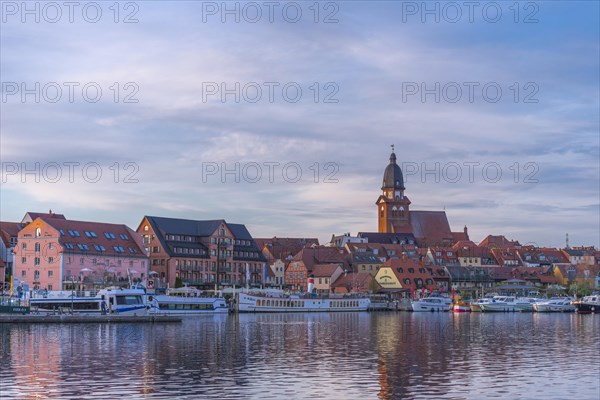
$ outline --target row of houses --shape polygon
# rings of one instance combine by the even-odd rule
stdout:
[[[466,228],[452,246],[437,246],[419,247],[410,235],[391,233],[359,233],[355,238],[347,234],[332,237],[331,243],[322,246],[316,238],[254,238],[243,224],[228,223],[224,220],[192,220],[150,216],[144,216],[135,230],[122,224],[69,220],[64,215],[51,212],[47,213],[26,213],[21,222],[0,222],[0,280],[8,280],[9,275],[33,289],[62,290],[78,289],[92,290],[107,286],[141,283],[150,288],[171,287],[183,284],[204,289],[240,286],[262,287],[267,286],[286,288],[295,291],[307,291],[308,279],[313,279],[318,293],[367,291],[401,293],[442,291],[454,289],[473,290],[485,289],[507,279],[521,279],[538,286],[567,285],[573,282],[587,282],[594,287],[600,272],[600,254],[592,247],[556,249],[522,245],[503,236],[487,236],[479,245],[469,240]]]

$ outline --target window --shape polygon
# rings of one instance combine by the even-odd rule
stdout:
[[[24,265],[26,262],[26,257],[22,257],[22,260],[21,260]]]
[[[48,260],[48,261],[51,265],[54,261],[53,257],[49,257]]]
[[[40,237],[41,235],[41,228],[37,227],[39,228],[36,228],[35,235],[35,237]]]
[[[53,288],[51,284],[48,285],[48,290],[51,291],[53,290]]]
[[[40,259],[39,257],[35,257],[34,260],[34,265],[40,265]]]
[[[68,249],[72,249],[74,248],[72,244],[70,243],[65,243],[65,247]]]
[[[27,247],[27,245],[24,241],[22,244],[22,249],[26,249]]]
[[[62,236],[66,235],[65,234],[64,230],[60,229],[59,231],[61,235]]]
[[[120,238],[124,240],[128,240],[128,238],[129,240],[128,235],[124,234],[120,234]]]
[[[80,258],[80,265],[84,265],[84,258]]]
[[[26,277],[26,271],[24,270],[22,270],[22,274],[21,275],[23,278]]]
[[[52,277],[53,275],[53,271],[49,270],[51,271],[48,271],[48,277]]]
[[[34,273],[34,280],[39,280],[40,276],[40,274],[39,270],[35,270]]]
[[[144,231],[148,231],[149,230],[149,226],[147,225],[144,226]]]
[[[104,235],[107,239],[116,239],[116,237],[113,233],[107,232],[105,232]]]
[[[34,246],[34,250],[37,252],[39,252],[41,247],[40,248],[40,243],[38,242],[36,242]]]

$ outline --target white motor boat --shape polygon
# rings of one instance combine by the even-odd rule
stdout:
[[[184,316],[199,315],[221,313],[227,313],[229,309],[225,300],[223,297],[211,292],[203,292],[197,289],[189,287],[181,287],[183,288],[168,289],[165,295],[150,295],[148,298],[148,303],[150,307],[150,314],[157,315],[173,315]]]
[[[145,301],[145,291],[142,289],[125,289],[116,287],[101,290],[94,296],[84,297],[78,297],[73,293],[65,291],[49,292],[43,297],[39,298],[31,298],[29,302],[31,313],[36,314],[81,314],[102,315],[107,314],[130,315],[147,315],[147,305]]]
[[[573,312],[576,310],[576,306],[572,304],[573,300],[572,298],[564,297],[555,297],[545,302],[540,302],[533,305],[534,311],[539,312]]]
[[[440,297],[427,297],[421,299],[412,301],[412,310],[416,312],[437,311],[451,311],[452,301],[450,298]]]
[[[480,306],[482,312],[513,312],[517,310],[516,303],[516,298],[513,296],[496,296],[488,302],[483,303],[479,303],[479,308]]]
[[[582,300],[574,302],[578,313],[586,314],[589,313],[600,313],[600,294],[594,294],[590,296],[585,296]]]

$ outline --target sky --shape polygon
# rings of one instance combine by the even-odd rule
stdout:
[[[521,243],[553,247],[564,246],[567,232],[572,245],[600,245],[600,204],[599,3],[595,1],[449,2],[378,1],[296,2],[107,1],[64,3],[2,1],[0,31],[0,160],[1,164],[0,221],[19,221],[27,211],[64,213],[70,219],[124,223],[135,229],[144,215],[197,219],[221,219],[246,225],[254,237],[315,237],[327,242],[333,234],[377,230],[376,205],[392,144],[405,176],[406,192],[413,210],[445,210],[455,232],[467,225],[472,240],[479,242],[489,234],[502,234]]]

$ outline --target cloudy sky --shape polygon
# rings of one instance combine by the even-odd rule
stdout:
[[[78,2],[71,10],[61,3],[29,2],[26,12],[21,2],[2,2],[1,45],[1,220],[20,220],[26,211],[56,211],[70,218],[125,223],[135,229],[144,214],[199,219],[219,219],[246,224],[254,236],[312,236],[327,241],[332,233],[376,231],[376,201],[392,143],[406,176],[406,193],[416,210],[446,210],[454,231],[466,225],[476,243],[488,234],[502,234],[525,243],[562,247],[567,232],[572,243],[599,246],[599,5],[594,1],[475,2],[471,9],[462,2],[424,2],[362,1],[316,2],[260,2],[140,1],[136,2]]]

